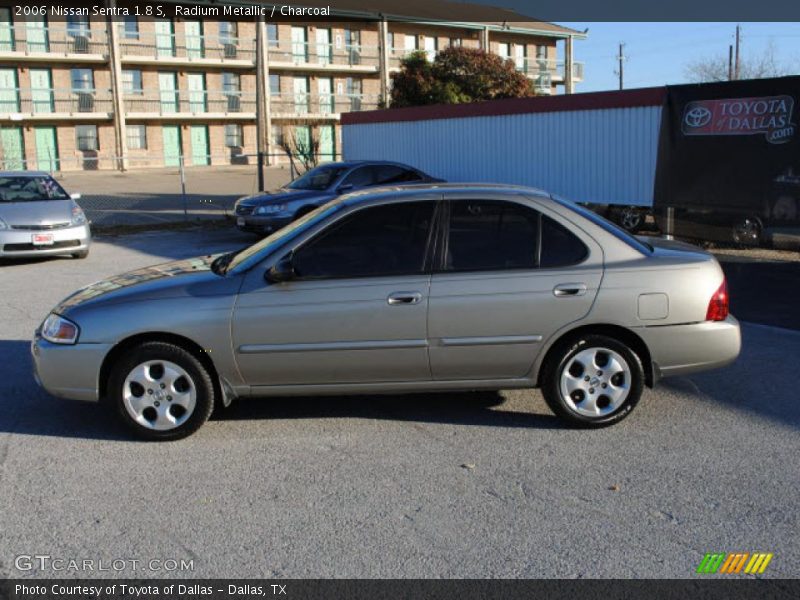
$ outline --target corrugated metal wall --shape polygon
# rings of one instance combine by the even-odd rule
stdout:
[[[576,201],[615,204],[652,205],[661,109],[660,105],[643,107],[532,113],[479,117],[351,124],[342,125],[343,154],[346,159],[380,159],[404,162],[449,181],[510,183],[538,187]]]

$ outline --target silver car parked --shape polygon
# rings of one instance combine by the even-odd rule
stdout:
[[[0,172],[0,258],[26,258],[57,255],[70,255],[76,258],[84,258],[88,255],[91,238],[90,228],[84,213],[75,201],[80,198],[79,194],[69,194],[46,172]]]
[[[138,435],[154,439],[175,439],[192,433],[206,421],[216,403],[227,405],[236,397],[540,388],[554,413],[581,426],[605,426],[622,420],[637,405],[644,386],[653,386],[659,378],[728,365],[740,351],[739,323],[729,313],[724,275],[714,257],[693,246],[662,240],[640,241],[589,211],[534,189],[485,185],[427,185],[346,194],[241,252],[171,263],[142,269],[88,286],[59,303],[36,332],[32,347],[38,381],[54,395],[93,401],[106,397]]]

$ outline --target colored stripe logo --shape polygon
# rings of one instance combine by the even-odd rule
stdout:
[[[706,553],[696,570],[697,574],[737,574],[741,573],[750,574],[763,574],[774,555],[773,553]]]

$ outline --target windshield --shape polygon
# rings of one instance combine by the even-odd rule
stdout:
[[[554,195],[550,197],[559,204],[568,208],[579,214],[592,222],[643,254],[649,254],[654,251],[653,247],[649,244],[635,237],[619,226],[612,222],[606,219],[589,209],[566,199]]]
[[[336,166],[321,166],[307,172],[286,186],[288,189],[321,191],[328,189],[348,167]]]
[[[0,201],[7,202],[44,201],[51,200],[66,200],[71,198],[52,177],[45,175],[40,176],[0,176]]]
[[[320,221],[337,212],[343,208],[344,203],[340,201],[334,201],[322,206],[293,222],[257,243],[242,250],[218,258],[212,268],[216,272],[228,273],[237,270],[246,270],[262,259],[283,244],[306,231]]]

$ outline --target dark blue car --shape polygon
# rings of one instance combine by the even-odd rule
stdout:
[[[241,198],[235,204],[236,225],[241,230],[261,234],[269,234],[344,193],[373,186],[433,183],[441,181],[405,164],[383,161],[344,161],[324,164],[309,171],[277,191],[261,193]]]

